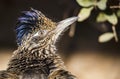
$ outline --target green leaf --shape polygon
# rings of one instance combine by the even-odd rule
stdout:
[[[114,12],[112,15],[107,15],[105,16],[108,21],[109,22],[114,25],[115,25],[119,22],[118,21],[117,17]]]
[[[108,33],[105,33],[99,36],[98,41],[101,43],[107,42],[111,40],[113,37],[114,39],[114,34],[110,32],[106,32]]]
[[[89,7],[95,4],[96,0],[76,0],[79,5],[83,7]]]
[[[118,23],[118,19],[116,15],[115,14],[114,12],[112,15],[108,15],[104,13],[100,13],[97,18],[97,22],[103,22],[107,21],[112,24],[115,25]]]
[[[120,17],[120,10],[117,11],[117,16]]]
[[[100,10],[105,10],[106,8],[106,6],[107,0],[99,0],[101,1],[97,2],[97,5]]]
[[[82,8],[79,13],[78,16],[81,17],[77,20],[80,22],[86,20],[90,15],[93,8],[94,7],[90,7],[88,8]]]
[[[99,13],[99,15],[98,15],[96,20],[98,21],[96,22],[105,22],[107,20],[105,16],[107,15],[104,13]]]

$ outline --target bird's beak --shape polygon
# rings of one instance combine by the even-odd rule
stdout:
[[[67,28],[67,27],[79,19],[78,18],[76,15],[75,17],[71,17],[61,21],[57,23],[57,27],[56,28],[54,31],[56,35],[55,34],[56,38]]]
[[[68,18],[57,23],[57,26],[55,30],[58,32],[64,31],[67,27],[73,23],[78,20],[78,17],[70,17],[72,18]]]

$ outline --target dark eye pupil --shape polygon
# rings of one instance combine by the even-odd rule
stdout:
[[[44,37],[45,35],[46,37],[47,31],[44,30],[40,32],[40,36],[41,35],[40,37]]]

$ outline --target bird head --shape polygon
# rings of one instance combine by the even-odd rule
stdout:
[[[33,9],[29,10],[31,11],[26,11],[22,12],[21,16],[18,19],[16,30],[17,40],[17,44],[21,46],[22,45],[26,42],[33,42],[40,45],[44,45],[52,43],[55,43],[57,39],[58,39],[60,34],[65,31],[66,28],[74,22],[77,21],[78,17],[74,17],[68,18],[59,22],[54,22],[50,19],[45,16],[44,14],[37,10]]]

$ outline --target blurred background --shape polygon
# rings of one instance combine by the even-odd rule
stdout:
[[[74,36],[70,37],[69,34],[70,30],[66,31],[61,37],[61,39],[57,42],[56,47],[57,45],[58,52],[62,57],[69,71],[70,71],[74,74],[80,79],[120,79],[120,42],[116,43],[114,39],[110,40],[109,42],[103,43],[99,43],[98,40],[98,36],[105,32],[109,31],[113,31],[111,30],[111,26],[110,24],[106,22],[107,27],[104,27],[104,24],[95,22],[94,18],[99,12],[99,10],[95,10],[97,11],[93,11],[91,15],[88,19],[83,22],[76,22],[76,23],[72,25],[76,27]],[[58,22],[59,21],[72,16],[77,16],[81,8],[75,0],[29,0],[0,0],[0,70],[2,70],[6,69],[9,60],[11,56],[13,51],[17,49],[17,47],[14,29],[16,24],[17,18],[20,15],[21,11],[29,10],[31,7],[35,9],[39,10],[54,21]],[[107,5],[118,5],[118,0],[109,0],[109,1]],[[118,22],[117,26],[116,26],[118,35],[119,37],[120,26],[119,28],[120,22]],[[115,11],[110,9],[106,11],[111,14],[111,11]]]

